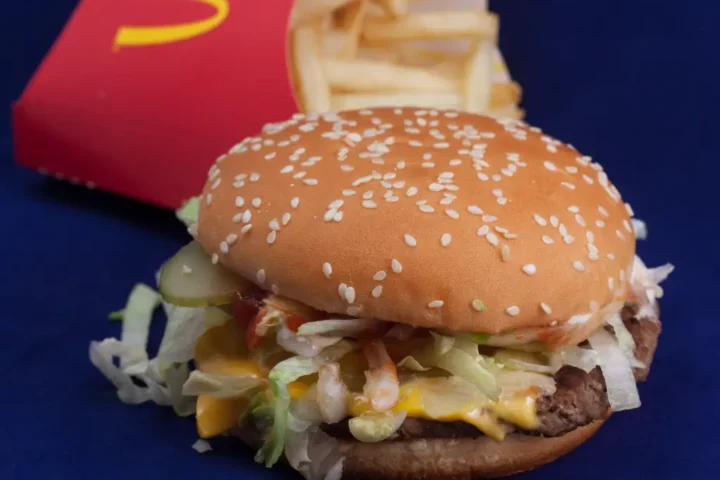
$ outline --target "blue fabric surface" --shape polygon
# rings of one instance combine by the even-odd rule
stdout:
[[[648,222],[651,237],[638,248],[647,263],[675,262],[677,270],[666,284],[667,297],[662,301],[664,328],[650,380],[640,386],[643,408],[617,414],[590,441],[564,459],[521,478],[616,479],[699,479],[719,478],[720,372],[716,365],[720,328],[715,303],[720,267],[716,245],[718,162],[716,109],[720,106],[717,87],[720,8],[717,2],[682,2],[660,1],[605,2],[508,0],[492,4],[502,19],[501,45],[515,77],[524,87],[528,120],[600,161],[639,217]],[[88,341],[118,334],[120,326],[105,319],[109,311],[122,307],[129,290],[136,281],[151,282],[154,269],[187,240],[172,214],[126,200],[47,179],[12,165],[7,115],[1,124],[2,156],[0,160],[0,265],[0,360],[3,367],[1,384],[0,479],[254,478],[296,478],[283,466],[269,471],[253,463],[250,451],[233,440],[213,442],[216,451],[201,456],[189,448],[197,437],[192,420],[176,418],[169,409],[147,405],[132,407],[119,403],[109,383],[87,362]],[[73,6],[70,0],[3,2],[3,35],[10,35],[2,43],[2,94],[8,101],[15,97]]]

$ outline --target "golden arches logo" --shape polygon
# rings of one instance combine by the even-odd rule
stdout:
[[[137,47],[172,43],[187,40],[211,31],[224,22],[230,12],[229,0],[194,0],[216,8],[215,12],[211,17],[199,21],[175,25],[159,26],[123,26],[118,29],[114,39],[113,50],[116,51],[123,47]]]

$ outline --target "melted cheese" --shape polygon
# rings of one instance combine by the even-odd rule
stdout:
[[[537,426],[536,403],[536,393],[529,391],[525,393],[501,398],[498,402],[493,402],[486,399],[465,402],[447,409],[441,413],[442,405],[433,407],[426,405],[425,401],[442,403],[442,398],[426,398],[428,392],[432,386],[432,380],[425,380],[402,386],[400,392],[400,400],[391,411],[396,412],[407,411],[407,416],[439,421],[461,421],[471,424],[487,435],[497,440],[502,440],[505,435],[505,428],[497,420],[503,420],[524,428],[532,428]],[[348,408],[352,416],[359,416],[373,411],[367,399],[360,395],[351,395],[348,399]]]
[[[245,398],[219,399],[205,395],[200,395],[197,400],[196,409],[196,424],[199,436],[202,438],[209,438],[224,433],[236,425],[246,409],[250,400]]]

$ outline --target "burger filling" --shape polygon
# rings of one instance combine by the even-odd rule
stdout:
[[[262,444],[255,459],[269,466],[284,458],[308,478],[338,478],[343,465],[339,437],[364,442],[382,442],[418,437],[474,437],[484,434],[500,442],[510,431],[554,437],[620,410],[640,406],[635,380],[646,376],[660,328],[655,299],[663,294],[658,284],[672,268],[647,269],[638,258],[633,268],[632,295],[618,303],[556,327],[491,334],[432,330],[378,320],[329,314],[260,289],[213,264],[196,244],[189,244],[164,266],[160,277],[160,295],[146,287],[136,287],[123,314],[122,340],[108,339],[90,344],[90,360],[117,386],[119,398],[128,403],[154,402],[173,406],[179,415],[195,414],[200,437],[207,438],[249,428],[262,434]],[[162,298],[169,319],[157,358],[149,360],[146,345],[151,313]]]

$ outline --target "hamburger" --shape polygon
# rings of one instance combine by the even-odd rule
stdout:
[[[640,407],[636,383],[647,378],[661,328],[657,300],[663,294],[659,284],[672,270],[671,264],[649,270],[635,254],[637,227],[642,225],[597,162],[524,122],[491,118],[457,111],[409,108],[371,109],[292,117],[240,142],[214,162],[201,195],[183,209],[193,239],[160,269],[158,297],[146,287],[134,291],[124,315],[123,337],[90,344],[91,360],[117,385],[120,398],[132,404],[148,400],[172,406],[183,416],[194,413],[201,438],[233,434],[257,449],[256,460],[270,467],[282,459],[309,479],[430,479],[504,476],[538,467],[568,452],[587,440],[615,412]],[[170,315],[158,357],[148,361],[142,329],[150,322],[138,304],[151,308],[160,297]]]

